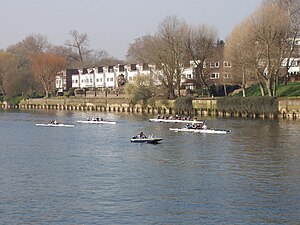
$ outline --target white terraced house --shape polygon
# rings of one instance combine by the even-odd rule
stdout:
[[[71,88],[81,88],[79,89],[87,88],[91,89],[95,88],[104,90],[105,88],[113,89],[117,88],[117,77],[122,76],[129,82],[133,81],[136,76],[140,74],[151,75],[158,81],[159,74],[157,70],[154,74],[155,68],[153,65],[143,64],[132,64],[130,65],[104,66],[92,68],[74,69],[67,69],[59,73],[56,77],[56,88],[61,92],[69,90]]]

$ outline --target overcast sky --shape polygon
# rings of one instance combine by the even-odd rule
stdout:
[[[41,34],[46,36],[50,42],[56,45],[64,45],[65,41],[69,38],[68,34],[70,30],[76,30],[80,33],[87,33],[90,41],[90,48],[106,50],[109,54],[119,59],[125,59],[128,47],[137,38],[147,34],[154,34],[158,29],[158,25],[168,16],[174,16],[174,15],[192,25],[203,24],[214,26],[218,31],[220,39],[225,39],[236,25],[253,12],[260,4],[262,0],[0,0],[0,49],[6,49],[9,45],[16,44],[30,34]]]

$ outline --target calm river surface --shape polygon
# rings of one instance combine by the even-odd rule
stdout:
[[[300,121],[289,121],[238,119],[213,119],[207,118],[209,127],[229,129],[233,132],[227,135],[179,133],[169,132],[168,127],[179,127],[183,125],[152,123],[148,122],[148,115],[114,114],[90,112],[38,111],[0,111],[0,224],[300,224]],[[56,119],[61,122],[72,123],[93,116],[103,116],[104,119],[117,121],[117,125],[77,125],[73,128],[56,128],[36,127],[35,123],[46,122]],[[129,138],[141,131],[164,138],[162,143],[157,145],[130,143]]]

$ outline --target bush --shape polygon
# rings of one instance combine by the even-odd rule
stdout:
[[[235,113],[256,114],[277,114],[278,110],[278,99],[275,97],[269,97],[255,96],[253,97],[229,97],[221,98],[217,100],[217,108],[219,111],[223,111],[231,113]]]
[[[7,103],[16,105],[20,103],[20,102],[23,98],[23,96],[18,96],[14,97],[4,96],[3,99],[3,101],[6,101]]]
[[[192,97],[188,96],[186,97],[180,97],[175,100],[174,105],[174,110],[179,113],[182,112],[186,112],[190,113],[193,110]]]

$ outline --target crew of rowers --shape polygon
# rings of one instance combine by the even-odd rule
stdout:
[[[95,117],[91,118],[87,118],[87,121],[103,121],[103,118],[101,117]]]
[[[171,114],[171,116],[161,115],[163,116],[159,115],[158,114],[157,119],[175,120],[186,120],[191,121],[192,119],[192,118],[188,116],[186,117],[181,116],[177,115],[176,114],[174,118]]]
[[[197,123],[191,124],[187,124],[186,128],[191,129],[207,129],[208,128],[205,122],[203,123]]]

